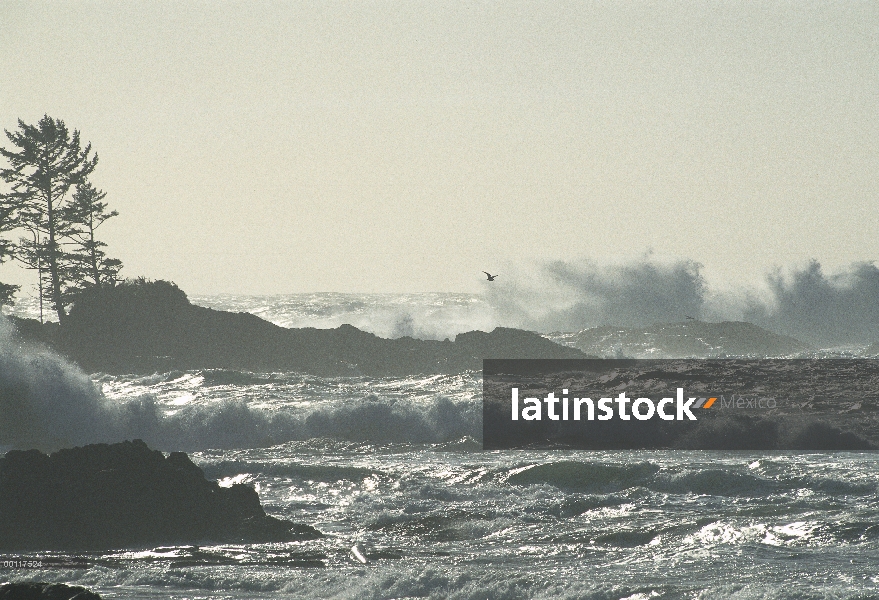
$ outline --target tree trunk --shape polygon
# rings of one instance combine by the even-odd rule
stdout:
[[[58,255],[57,244],[55,240],[55,228],[56,228],[51,191],[51,186],[47,194],[47,226],[49,238],[48,243],[48,259],[51,282],[51,298],[58,316],[59,324],[63,325],[66,320],[66,314],[62,300],[61,285],[58,264]]]
[[[101,288],[100,272],[99,272],[94,232],[94,221],[93,214],[90,212],[89,219],[89,236],[90,243],[89,250],[90,266],[91,266],[96,287]]]

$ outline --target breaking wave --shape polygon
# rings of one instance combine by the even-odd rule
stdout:
[[[584,492],[601,492],[606,493],[643,485],[660,469],[652,463],[641,463],[633,465],[617,465],[593,463],[586,463],[575,461],[560,461],[527,467],[512,473],[507,480],[510,484],[519,485],[548,484],[559,488]]]
[[[645,260],[638,262],[612,266],[601,266],[589,261],[576,263],[557,261],[538,266],[534,272],[514,274],[486,290],[486,299],[495,310],[500,321],[509,326],[545,332],[560,331],[570,332],[603,325],[643,326],[655,323],[683,321],[688,316],[698,315],[704,302],[705,286],[699,264],[692,261],[661,263]]]
[[[89,377],[74,366],[48,351],[36,348],[28,349],[19,347],[12,338],[11,326],[4,317],[0,322],[0,446],[21,447],[56,447],[93,441],[110,424],[122,420],[135,424],[144,413],[135,405],[113,406],[102,397]]]
[[[765,303],[749,297],[742,312],[744,320],[818,346],[854,343],[870,343],[879,341],[879,268],[869,263],[854,264],[840,273],[826,275],[818,262],[812,262],[807,267],[796,270],[787,275],[776,274],[767,278],[772,298]]]
[[[152,447],[167,451],[267,447],[290,441],[326,438],[356,442],[389,443],[443,443],[467,437],[481,438],[480,414],[475,405],[439,398],[415,405],[372,397],[355,400],[347,405],[298,411],[273,412],[249,407],[242,400],[227,400],[212,405],[188,407],[168,416],[150,395],[127,400],[109,400],[95,393],[57,396],[55,408],[34,400],[34,396],[19,397],[12,412],[25,412],[32,416],[28,419],[9,419],[5,403],[0,428],[0,444],[5,447],[51,449],[93,443],[107,443],[139,438]]]
[[[150,393],[131,398],[113,399],[105,397],[88,375],[60,357],[46,350],[21,348],[12,341],[9,324],[3,319],[0,331],[0,447],[52,449],[90,443],[111,442],[140,438],[152,446],[166,450],[263,447],[294,440],[327,438],[359,442],[395,443],[443,443],[466,437],[481,438],[481,407],[474,401],[457,401],[439,396],[408,402],[398,398],[383,398],[372,394],[338,403],[280,410],[253,409],[244,400],[232,398],[169,411]],[[271,376],[223,371],[208,373],[206,386],[270,381]],[[155,375],[155,383],[167,380],[167,376]]]
[[[855,263],[837,273],[826,274],[818,262],[770,274],[762,284],[730,291],[715,290],[703,277],[701,265],[691,260],[661,262],[647,259],[619,265],[601,265],[588,261],[573,262],[557,261],[539,265],[530,272],[513,273],[486,289],[485,297],[500,324],[545,332],[574,332],[589,328],[610,325],[632,327],[683,321],[688,317],[711,321],[746,321],[819,347],[849,344],[868,344],[879,341],[879,268],[873,263]]]
[[[579,498],[581,504],[573,514],[604,505],[614,494],[639,487],[665,494],[687,494],[754,498],[784,493],[796,496],[805,491],[818,494],[842,494],[852,496],[873,496],[879,491],[875,482],[851,482],[837,477],[813,475],[769,477],[743,470],[737,466],[719,466],[711,468],[663,468],[652,462],[621,464],[611,464],[571,460],[564,460],[513,468],[505,479],[506,483],[517,486],[548,485],[570,492],[599,495],[601,502]],[[564,512],[571,512],[573,507],[569,507],[555,509]]]
[[[222,295],[210,296],[192,296],[189,300],[198,305],[235,312],[249,312],[283,327],[298,328],[304,327],[333,328],[348,324],[382,337],[394,339],[406,336],[421,339],[442,340],[446,338],[452,339],[459,333],[478,329],[490,330],[499,325],[492,309],[480,296],[461,293],[381,294],[305,293],[274,296]]]

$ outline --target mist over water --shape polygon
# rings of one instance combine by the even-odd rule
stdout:
[[[698,316],[703,306],[706,286],[698,264],[691,261],[682,261],[666,264],[645,260],[622,265],[602,266],[586,261],[578,263],[557,261],[539,265],[527,274],[500,279],[486,289],[486,298],[500,321],[507,325],[544,332],[561,331],[570,332],[603,325],[640,326],[656,323],[682,321],[688,316]]]
[[[104,428],[114,422],[114,410],[107,405],[91,379],[74,366],[45,349],[20,347],[12,339],[12,327],[5,318],[0,318],[0,446],[31,447],[44,447],[67,443],[81,443],[94,440]]]
[[[854,264],[844,271],[829,276],[825,275],[817,261],[788,275],[778,274],[767,277],[772,299],[769,305],[750,298],[743,311],[743,319],[815,345],[828,345],[852,343],[870,343],[879,341],[879,269],[872,263]]]
[[[771,274],[753,286],[731,290],[717,290],[705,279],[698,263],[685,260],[665,263],[646,260],[615,266],[601,266],[591,263],[552,262],[539,266],[525,278],[509,277],[486,291],[486,301],[492,306],[499,321],[506,325],[541,331],[574,331],[606,325],[629,327],[682,321],[689,317],[708,321],[745,320],[780,334],[791,336],[818,347],[845,344],[869,344],[879,340],[879,270],[873,263],[856,263],[834,274],[826,274],[817,262]]]
[[[791,336],[816,347],[879,342],[879,270],[874,263],[855,263],[834,273],[826,273],[817,262],[772,273],[752,285],[733,289],[721,289],[703,276],[701,265],[691,260],[660,261],[649,258],[617,265],[601,265],[588,261],[553,261],[502,274],[494,282],[483,282],[481,294],[296,294],[272,297],[220,296],[194,296],[192,302],[225,310],[241,310],[258,305],[255,314],[285,327],[336,327],[346,322],[385,338],[408,336],[423,339],[453,339],[457,333],[506,326],[541,332],[573,332],[606,325],[633,327],[683,321],[688,317],[709,321],[748,321],[776,333]]]
[[[602,326],[636,327],[683,321],[688,317],[709,321],[747,321],[779,334],[787,335],[818,348],[845,345],[865,345],[879,341],[879,268],[873,263],[856,263],[829,274],[816,262],[775,271],[749,286],[723,288],[703,276],[701,264],[690,260],[662,261],[649,257],[617,265],[599,264],[587,260],[534,263],[503,273],[493,282],[482,281],[480,293],[359,294],[353,293],[298,293],[268,296],[226,294],[189,296],[192,303],[226,311],[251,313],[283,327],[334,328],[346,323],[385,338],[452,339],[459,333],[475,330],[489,331],[501,325],[546,333],[571,332]],[[19,316],[39,318],[38,304],[31,298],[22,298],[12,312]]]

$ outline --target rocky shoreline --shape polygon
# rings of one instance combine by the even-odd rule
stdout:
[[[457,335],[454,340],[422,340],[409,337],[385,339],[346,324],[334,329],[291,329],[278,326],[251,314],[220,311],[191,304],[183,291],[171,283],[135,281],[85,294],[74,304],[63,326],[56,323],[41,324],[31,319],[11,318],[20,343],[40,343],[67,357],[88,372],[119,374],[177,370],[228,369],[266,372],[277,371],[300,371],[322,376],[400,376],[425,373],[453,373],[481,369],[483,358],[535,358],[556,359],[587,358],[582,351],[557,344],[536,333],[500,327],[490,332],[473,331]]]
[[[141,439],[114,444],[96,444],[61,450],[48,455],[35,450],[7,452],[0,462],[0,551],[54,550],[98,550],[183,544],[296,541],[322,537],[314,528],[266,515],[254,488],[241,484],[225,487],[206,479],[202,470],[182,452],[172,452],[166,457],[161,451],[151,450]]]
[[[101,596],[83,587],[56,583],[32,582],[19,582],[17,583],[7,583],[0,585],[0,600],[101,600]]]

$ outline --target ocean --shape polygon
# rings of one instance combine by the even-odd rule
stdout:
[[[58,408],[73,443],[87,442],[100,422],[105,436],[139,436],[161,451],[186,450],[207,476],[225,485],[244,482],[255,487],[268,514],[312,525],[325,535],[319,540],[287,543],[167,547],[85,555],[35,554],[30,556],[85,559],[87,568],[0,569],[0,581],[54,581],[85,586],[108,598],[194,599],[295,598],[451,598],[464,599],[575,598],[627,600],[674,598],[879,598],[879,460],[870,452],[800,453],[681,451],[483,451],[481,444],[481,373],[383,378],[326,378],[294,373],[258,373],[212,370],[135,376],[89,375],[102,393],[87,410],[73,405]],[[347,322],[386,337],[410,336],[440,339],[471,329],[488,329],[500,323],[482,298],[465,294],[301,294],[284,296],[190,296],[192,303],[219,309],[250,312],[286,327],[333,327]],[[123,406],[154,419],[131,419],[115,430]],[[34,308],[24,303],[19,314],[32,314]]]

